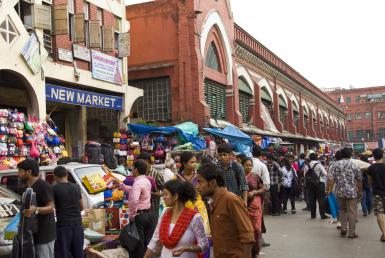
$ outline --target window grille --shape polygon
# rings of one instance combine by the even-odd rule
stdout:
[[[219,84],[212,81],[206,79],[205,82],[205,100],[210,109],[211,118],[217,119],[221,119],[225,120],[226,118],[226,93],[225,86],[223,86]]]
[[[143,97],[138,98],[134,104],[132,112],[135,118],[141,118],[146,121],[171,121],[171,102],[170,85],[170,81],[169,77],[164,77],[162,78],[155,78],[139,80],[131,81],[128,84],[138,88],[143,89]]]
[[[249,118],[249,114],[250,100],[250,95],[247,94],[241,91],[239,91],[239,108],[240,112],[242,115],[243,121],[244,123],[248,122]]]

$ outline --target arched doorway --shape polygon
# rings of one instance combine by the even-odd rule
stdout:
[[[21,112],[33,117],[39,117],[39,109],[38,100],[36,95],[32,87],[26,78],[22,75],[14,71],[5,69],[0,71],[0,91],[4,94],[0,94],[0,108],[12,109],[16,109]]]

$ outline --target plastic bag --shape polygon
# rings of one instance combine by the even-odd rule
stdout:
[[[125,248],[128,252],[135,250],[138,244],[140,244],[140,238],[137,227],[135,222],[131,221],[128,225],[123,228],[119,236],[119,239],[121,246]]]
[[[82,181],[90,193],[95,193],[103,191],[107,188],[106,183],[103,179],[99,174],[100,173],[94,173],[96,174],[87,175],[82,178]]]
[[[90,210],[86,210],[86,215],[89,219],[89,227],[90,229],[99,233],[105,235],[105,218],[106,214],[105,209],[88,209]]]

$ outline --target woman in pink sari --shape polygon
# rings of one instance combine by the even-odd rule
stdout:
[[[263,197],[264,191],[262,179],[256,174],[252,173],[253,165],[253,161],[249,158],[245,158],[242,162],[244,169],[247,183],[249,188],[248,193],[248,209],[250,218],[254,228],[254,233],[256,242],[252,249],[252,258],[258,257],[260,248],[259,246],[259,242],[261,235],[262,222],[263,208]]]

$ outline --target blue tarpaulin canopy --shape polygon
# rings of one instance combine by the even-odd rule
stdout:
[[[204,139],[199,138],[195,133],[195,129],[194,127],[198,128],[199,127],[191,122],[187,124],[184,123],[176,126],[158,127],[151,126],[139,124],[128,124],[129,129],[134,133],[140,135],[144,135],[154,133],[164,134],[167,135],[175,133],[182,139],[184,143],[189,142],[193,143],[193,149],[198,150],[205,149],[206,147]],[[180,126],[182,128],[177,128]]]
[[[233,126],[229,125],[223,129],[211,128],[204,128],[204,130],[212,134],[229,140],[230,142],[235,143],[240,143],[246,145],[251,145],[253,141],[252,142],[252,138],[248,135],[239,130]]]
[[[178,132],[182,132],[182,130],[178,128],[173,126],[161,127],[157,127],[139,124],[128,124],[129,129],[134,133],[140,135],[148,134],[152,133],[171,134]]]
[[[252,138],[248,135],[239,130],[233,126],[229,125],[223,129],[213,128],[204,128],[205,131],[217,136],[227,139],[233,146],[235,151],[241,153],[248,155],[250,155],[251,145],[252,147],[253,142]]]

